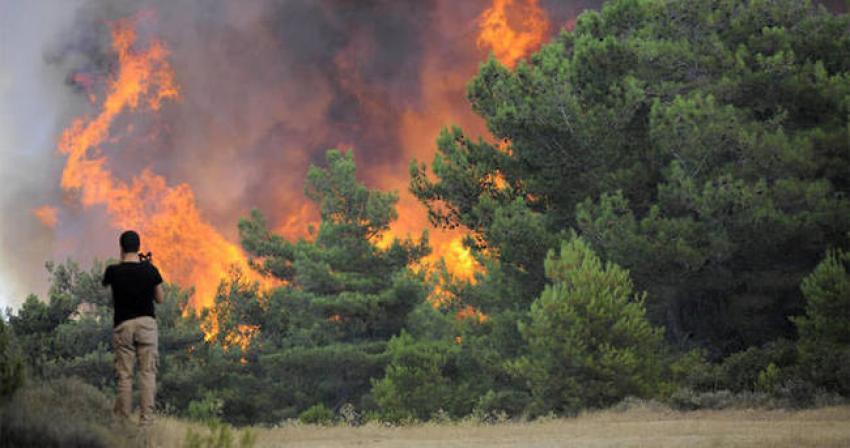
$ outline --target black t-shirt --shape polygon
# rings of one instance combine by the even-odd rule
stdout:
[[[120,262],[122,263],[108,266],[103,277],[103,286],[111,285],[114,309],[114,326],[116,327],[125,320],[143,316],[155,317],[154,308],[154,295],[155,287],[164,281],[158,270],[150,262]]]

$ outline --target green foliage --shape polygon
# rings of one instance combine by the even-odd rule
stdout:
[[[769,393],[774,393],[777,389],[779,387],[782,375],[781,370],[774,363],[770,363],[767,367],[759,372],[757,384],[759,390]]]
[[[99,346],[90,352],[69,358],[55,358],[45,361],[42,366],[42,377],[47,379],[65,376],[74,376],[84,381],[88,384],[98,387],[113,386],[115,374],[114,365],[114,358],[111,349],[101,342]]]
[[[798,344],[801,368],[805,375],[818,385],[845,395],[850,395],[850,319],[850,275],[847,268],[850,256],[846,251],[829,251],[826,257],[802,283],[801,288],[806,299],[806,314],[794,319],[800,335]]]
[[[706,390],[714,388],[717,383],[717,378],[715,366],[707,362],[703,353],[698,350],[692,350],[679,355],[670,360],[667,367],[669,372],[669,382],[666,386],[668,390],[664,390],[666,397],[681,388],[686,388],[700,390]]]
[[[536,412],[556,411],[574,413],[585,407],[597,408],[611,405],[628,396],[649,397],[657,390],[662,371],[663,344],[661,329],[651,326],[645,316],[644,295],[634,295],[628,272],[611,263],[603,264],[581,237],[562,242],[560,253],[550,253],[545,262],[547,277],[551,282],[531,307],[531,321],[519,328],[529,344],[529,353],[516,362],[514,368],[517,374],[527,379],[535,400]]]
[[[314,347],[295,347],[262,356],[259,360],[260,367],[271,378],[267,389],[259,393],[270,394],[277,406],[283,405],[294,408],[294,412],[299,412],[315,404],[322,403],[331,405],[352,402],[359,408],[368,408],[370,379],[382,376],[386,364],[385,341],[353,344],[338,343]],[[275,380],[286,377],[286,381]]]
[[[383,376],[387,360],[385,343],[409,325],[419,334],[447,332],[440,318],[423,309],[428,288],[423,275],[407,268],[430,252],[426,233],[418,241],[394,239],[385,247],[376,244],[397,216],[395,205],[398,200],[397,193],[370,190],[356,179],[356,169],[352,154],[331,150],[326,153],[326,167],[310,167],[304,193],[319,207],[322,221],[311,240],[288,241],[269,232],[264,217],[257,210],[239,224],[243,247],[255,258],[253,262],[263,272],[288,282],[262,299],[249,285],[223,285],[215,314],[223,335],[242,324],[258,325],[261,329],[256,342],[258,374],[266,378],[273,402],[280,408],[277,417],[288,418],[320,403],[335,409],[347,401],[366,411],[373,408],[370,379]],[[410,316],[414,311],[428,320],[414,321]],[[282,385],[274,379],[288,378]]]
[[[754,347],[735,353],[716,363],[707,362],[702,353],[693,350],[679,357],[669,365],[671,381],[669,386],[675,389],[668,392],[673,393],[677,387],[686,390],[685,395],[720,392],[724,391],[734,395],[761,393],[769,394],[775,398],[779,395],[779,387],[786,382],[794,379],[799,375],[797,347],[793,341],[780,339],[758,347]]]
[[[735,392],[766,390],[763,387],[775,385],[785,379],[780,369],[789,369],[797,362],[797,352],[792,342],[785,340],[779,340],[767,344],[763,347],[751,347],[746,350],[733,354],[726,358],[717,367],[718,380],[714,389],[725,389]],[[761,374],[768,372],[767,377]]]
[[[125,446],[131,441],[116,434],[128,429],[119,428],[113,420],[110,401],[97,389],[76,379],[64,378],[45,382],[33,382],[18,390],[9,402],[0,409],[0,447],[102,447]]]
[[[404,333],[390,341],[388,348],[390,360],[383,378],[373,382],[372,394],[386,416],[393,416],[390,420],[407,417],[425,420],[441,409],[448,412],[455,411],[451,406],[458,398],[457,391],[460,387],[456,382],[458,375],[456,361],[460,349],[457,345],[447,341],[416,341],[408,333]]]
[[[799,283],[827,247],[840,247],[850,226],[848,117],[850,113],[850,69],[844,49],[850,41],[849,18],[794,0],[764,2],[661,0],[619,0],[580,15],[575,26],[511,71],[493,58],[484,64],[467,89],[472,108],[482,116],[499,146],[466,137],[459,128],[442,132],[430,174],[424,164],[412,163],[410,191],[428,206],[432,223],[447,227],[467,227],[473,234],[472,248],[498,260],[497,275],[505,280],[499,288],[500,307],[480,307],[489,314],[509,303],[521,309],[539,295],[544,286],[542,255],[557,244],[566,229],[574,227],[601,256],[628,269],[638,289],[648,291],[646,307],[654,324],[664,324],[670,339],[686,348],[701,346],[712,360],[777,339],[795,337],[789,317],[802,309]],[[470,298],[486,296],[468,291]]]
[[[531,403],[531,396],[523,390],[511,389],[497,391],[490,390],[479,397],[473,410],[473,415],[478,415],[482,416],[484,421],[497,421],[502,419],[502,416],[517,416],[523,414],[528,408]]]
[[[287,266],[287,269],[266,269],[271,273],[291,283],[274,297],[269,306],[277,307],[272,325],[275,332],[286,332],[285,325],[294,325],[291,335],[318,341],[332,341],[387,340],[401,330],[407,315],[424,299],[426,291],[421,278],[406,268],[429,252],[427,238],[424,234],[419,242],[395,239],[387,248],[378,248],[375,243],[396,216],[395,205],[398,195],[370,190],[356,180],[354,162],[351,154],[332,150],[327,153],[328,168],[311,167],[305,193],[320,207],[322,222],[313,241],[301,240],[294,244],[268,233],[264,219],[256,210],[250,218],[240,221],[240,230],[244,247],[255,256],[263,259],[266,266]],[[277,298],[286,296],[295,298],[281,304]]]
[[[328,425],[333,424],[335,420],[335,416],[332,410],[328,409],[325,405],[320,403],[310,407],[304,411],[299,416],[299,420],[305,424]]]
[[[456,331],[456,322],[449,314],[437,309],[429,301],[423,301],[415,307],[413,311],[407,316],[407,321],[405,325],[405,331],[418,340],[445,340],[452,339]]]
[[[17,335],[17,339],[32,374],[41,377],[53,374],[56,364],[79,363],[75,358],[84,357],[111,343],[112,315],[107,305],[112,302],[100,283],[104,265],[96,261],[90,270],[84,271],[73,260],[62,264],[47,263],[47,269],[51,279],[48,302],[44,303],[34,295],[29,296],[14,315],[9,315],[9,324]],[[93,308],[89,315],[78,314],[78,305],[86,303]],[[112,374],[107,377],[94,375],[92,383],[97,384],[103,381],[111,381]],[[83,368],[80,373],[85,373]]]
[[[11,394],[23,384],[25,375],[24,372],[23,359],[17,346],[11,330],[4,321],[0,317],[0,404],[4,403]]]
[[[194,400],[189,403],[188,408],[188,417],[194,421],[206,423],[220,421],[223,409],[223,401],[217,397],[214,393],[207,392],[201,400]]]

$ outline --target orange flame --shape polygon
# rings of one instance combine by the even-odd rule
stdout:
[[[228,241],[200,215],[192,189],[185,183],[169,186],[163,177],[146,169],[129,182],[114,177],[108,166],[108,158],[101,153],[101,144],[115,140],[110,138],[110,126],[121,113],[135,110],[141,105],[152,111],[158,110],[166,100],[176,100],[180,96],[168,58],[169,52],[162,42],[155,39],[144,49],[135,48],[137,37],[134,27],[134,18],[115,21],[112,25],[112,47],[118,58],[117,72],[108,79],[106,95],[96,116],[78,118],[62,135],[58,144],[59,151],[68,156],[61,180],[62,189],[78,192],[83,206],[104,205],[116,228],[133,228],[141,232],[143,244],[154,252],[154,260],[168,280],[196,288],[191,304],[197,312],[213,303],[218,284],[234,266],[251,278],[268,286],[269,282],[251,270],[244,254],[238,246]]]
[[[458,311],[455,316],[457,320],[468,319],[474,319],[479,323],[483,323],[488,320],[488,316],[482,312],[471,305],[466,305],[465,307]]]
[[[231,347],[239,347],[243,353],[247,351],[253,338],[260,330],[258,325],[239,324],[236,329],[236,330],[226,335],[225,336],[222,341],[222,346],[225,350]]]
[[[450,273],[458,279],[472,283],[476,283],[475,274],[483,272],[483,268],[472,255],[469,249],[463,245],[461,236],[450,240],[447,249],[443,254],[443,258]]]
[[[463,245],[463,235],[449,235],[448,239],[443,238],[436,241],[429,241],[432,247],[432,253],[421,260],[421,266],[416,267],[430,269],[440,260],[444,262],[449,273],[456,279],[476,284],[475,274],[484,272],[484,269],[472,255],[470,249]],[[372,242],[379,249],[387,249],[398,236],[392,229],[383,233]],[[439,232],[437,235],[443,236]]]
[[[250,347],[252,340],[260,332],[260,327],[256,325],[241,324],[237,326],[236,330],[226,335],[225,336],[222,341],[222,347],[226,350],[232,347],[238,347],[243,355],[240,359],[240,363],[244,365],[248,362],[244,355]]]
[[[57,225],[58,221],[58,213],[56,208],[48,205],[44,205],[44,206],[37,208],[32,211],[35,216],[47,227],[52,229]]]
[[[512,68],[516,65],[517,61],[541,46],[548,34],[549,22],[545,13],[539,5],[537,0],[493,0],[492,6],[484,11],[479,17],[480,32],[477,39],[478,48],[489,49],[502,64]]]

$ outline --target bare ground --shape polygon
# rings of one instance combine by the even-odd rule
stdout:
[[[578,417],[525,423],[479,424],[469,423],[425,424],[402,427],[387,427],[371,423],[360,427],[325,427],[293,424],[277,428],[254,428],[250,430],[257,436],[256,447],[558,447],[850,447],[850,405],[812,410],[794,411],[772,410],[741,410],[678,412],[665,410],[637,409],[622,412],[608,411],[585,414]],[[154,430],[153,437],[157,446],[180,447],[189,426],[186,422],[173,419],[161,419]]]

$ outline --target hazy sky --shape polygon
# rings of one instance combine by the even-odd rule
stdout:
[[[43,294],[46,283],[46,270],[39,268],[50,256],[55,237],[34,218],[31,209],[55,194],[62,161],[55,153],[56,137],[62,126],[61,119],[78,99],[73,97],[65,84],[61,68],[48,64],[46,59],[50,45],[54,45],[57,34],[68,27],[80,2],[76,0],[46,0],[34,1],[0,0],[0,214],[0,307],[15,306],[30,292]]]

